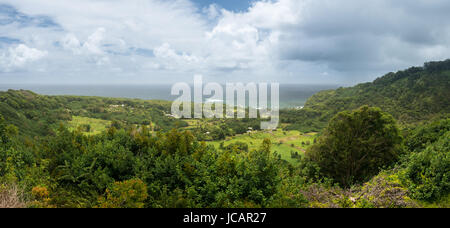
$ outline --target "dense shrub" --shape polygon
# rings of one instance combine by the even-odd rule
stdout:
[[[370,108],[366,106],[352,112],[341,112],[332,119],[317,143],[308,150],[306,155],[308,159],[317,164],[320,168],[320,173],[325,176],[333,179],[345,187],[366,181],[378,173],[382,167],[388,166],[397,160],[402,151],[401,145],[402,141],[400,134],[395,121],[392,116],[383,112],[377,108]]]
[[[104,208],[143,208],[145,204],[144,203],[148,196],[147,191],[147,186],[143,181],[139,180],[128,180],[130,181],[119,182],[115,182],[111,187],[106,190],[106,196],[100,198],[99,203],[99,207]]]
[[[416,153],[412,153],[406,165],[405,177],[413,198],[421,200],[432,201],[444,197],[450,193],[450,132],[448,132],[435,143],[429,146],[421,152]]]
[[[434,143],[440,139],[445,134],[450,131],[450,119],[444,119],[442,120],[433,122],[433,123],[417,127],[411,131],[405,141],[405,145],[406,145],[408,150],[412,152],[417,152],[421,151],[430,145]]]

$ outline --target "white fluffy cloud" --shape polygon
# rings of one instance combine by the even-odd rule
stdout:
[[[47,51],[41,51],[34,48],[30,48],[23,44],[21,44],[14,47],[10,47],[7,52],[0,54],[0,63],[1,71],[8,72],[17,68],[22,67],[28,63],[38,61],[48,55]]]
[[[450,50],[450,2],[442,0],[427,1],[419,0],[413,3],[409,0],[369,0],[365,1],[351,0],[290,0],[256,1],[245,13],[228,11],[215,4],[200,10],[189,0],[170,0],[166,1],[148,0],[125,1],[93,0],[41,0],[38,4],[33,0],[0,0],[0,4],[5,3],[28,17],[19,22],[1,24],[0,49],[2,66],[10,65],[8,72],[17,69],[35,71],[26,64],[47,56],[49,74],[60,75],[62,81],[77,74],[79,82],[92,81],[100,82],[104,80],[121,82],[135,80],[150,82],[161,80],[169,81],[190,80],[193,74],[197,73],[209,76],[214,80],[277,80],[281,82],[304,82],[351,83],[370,80],[383,73],[422,63],[426,61],[446,59]],[[12,59],[11,50],[18,48],[17,44],[1,44],[3,36],[19,40],[28,52],[41,57],[34,59],[29,57]],[[15,17],[4,16],[0,6],[0,16],[6,17],[5,21]]]
[[[179,68],[186,71],[188,66],[192,67],[194,69],[202,67],[203,59],[200,58],[194,55],[190,55],[186,53],[178,53],[173,49],[171,47],[169,43],[164,43],[164,44],[154,49],[154,54],[157,59],[164,64],[165,69],[175,70]]]

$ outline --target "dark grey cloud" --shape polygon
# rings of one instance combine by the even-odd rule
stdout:
[[[369,0],[365,1],[351,0],[334,1],[318,0],[305,5],[304,14],[298,24],[283,27],[283,35],[279,38],[282,44],[279,50],[281,59],[296,60],[324,64],[337,71],[349,75],[362,72],[370,73],[388,71],[429,60],[433,57],[438,59],[450,57],[441,54],[450,47],[450,1],[422,1],[398,0],[394,1],[382,0]]]

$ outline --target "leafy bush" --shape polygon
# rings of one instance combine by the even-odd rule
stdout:
[[[406,165],[406,171],[404,176],[411,192],[413,198],[428,201],[432,201],[448,195],[450,192],[450,132],[448,132],[436,142],[428,147],[423,151],[418,153],[412,153]]]
[[[119,182],[115,182],[111,187],[106,190],[106,198],[100,198],[99,203],[101,208],[144,208],[144,202],[148,196],[147,191],[147,187],[143,181],[139,180],[128,180],[130,181]]]
[[[383,112],[378,108],[371,108],[364,106],[359,109],[352,112],[341,112],[332,119],[317,143],[308,150],[306,155],[308,159],[319,165],[321,174],[325,176],[333,179],[345,187],[366,181],[378,173],[382,167],[392,165],[398,158],[402,151],[401,145],[402,141],[400,134],[395,121],[392,116]]]
[[[440,139],[443,135],[450,131],[450,119],[444,119],[442,120],[433,122],[433,123],[422,126],[417,127],[413,130],[411,132],[406,139],[405,144],[408,150],[412,152],[418,152],[423,150]]]

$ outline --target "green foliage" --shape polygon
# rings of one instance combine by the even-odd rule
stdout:
[[[307,158],[318,165],[322,175],[332,178],[339,183],[346,187],[356,183],[360,183],[365,181],[377,174],[382,167],[388,166],[394,163],[402,152],[401,144],[402,140],[394,119],[389,114],[383,113],[379,108],[370,108],[366,106],[352,112],[342,112],[338,114],[332,119],[317,143],[310,148],[307,153]]]
[[[127,181],[119,182],[115,182],[111,187],[106,190],[106,197],[100,198],[99,203],[99,208],[143,208],[145,204],[144,203],[148,196],[147,191],[147,185],[140,180],[129,180]]]
[[[237,143],[241,145],[241,149],[247,151],[245,144],[248,146],[248,151],[258,149],[266,138],[270,138],[272,142],[272,152],[280,155],[282,159],[292,164],[299,164],[299,158],[303,156],[305,151],[314,141],[317,137],[317,133],[312,133],[304,134],[300,132],[296,131],[285,131],[280,129],[276,131],[253,131],[250,133],[228,137],[223,141],[219,141],[207,142],[207,144],[212,145],[219,149],[223,149],[225,148],[229,149]],[[292,152],[297,153],[299,157],[295,158],[292,158]]]
[[[438,141],[429,146],[423,151],[411,154],[407,161],[404,176],[409,187],[412,197],[419,200],[423,200],[431,202],[447,195],[450,193],[450,133],[448,130]]]
[[[280,170],[281,182],[275,194],[269,199],[268,203],[268,207],[273,208],[304,208],[308,207],[309,203],[302,190],[302,186],[305,186],[306,184],[305,178],[296,174],[292,173],[289,169],[285,169]]]
[[[285,109],[280,111],[280,118],[282,123],[288,123],[288,125],[283,129],[288,130],[297,130],[303,132],[318,132],[327,126],[328,118],[321,113],[322,112],[308,107],[306,107],[300,110],[289,109]]]
[[[167,101],[148,101],[129,99],[90,97],[64,96],[45,96],[36,94],[30,91],[20,90],[10,90],[6,92],[0,92],[0,113],[4,116],[6,123],[14,125],[21,129],[20,134],[26,137],[45,136],[54,134],[60,123],[66,123],[72,121],[72,116],[77,116],[74,122],[83,121],[90,118],[96,120],[93,124],[95,125],[102,120],[106,122],[115,120],[125,124],[125,126],[131,125],[151,124],[153,129],[167,131],[175,127],[184,127],[187,125],[185,122],[168,117],[165,114],[170,112],[171,107],[171,103]],[[90,124],[86,122],[82,124]]]
[[[247,143],[240,142],[236,142],[236,143],[229,144],[229,145],[223,148],[223,149],[231,151],[236,151],[238,154],[240,151],[245,152],[249,152],[249,147]]]
[[[93,135],[98,134],[106,130],[108,128],[107,127],[111,126],[111,122],[106,120],[97,119],[85,117],[73,116],[71,121],[68,122],[69,131],[70,130],[79,130],[85,134],[88,135]]]
[[[22,90],[18,91],[10,90],[6,92],[0,92],[0,114],[2,114],[8,124],[12,124],[20,128],[22,135],[32,137],[37,136],[48,135],[52,133],[52,128],[60,121],[67,121],[71,119],[70,113],[65,109],[63,104],[58,100],[61,99],[57,97],[43,96],[27,91]]]
[[[428,120],[448,117],[450,110],[450,69],[450,59],[442,62],[437,62],[427,63],[422,67],[415,67],[395,73],[390,73],[376,80],[372,83],[366,83],[348,88],[340,88],[336,90],[323,91],[316,94],[309,99],[302,110],[285,110],[281,112],[281,122],[290,124],[286,129],[290,130],[311,131],[318,131],[326,127],[326,123],[335,115],[340,112],[352,110],[364,105],[379,107],[384,111],[392,115],[402,124],[413,124]]]
[[[27,172],[26,167],[33,163],[33,156],[30,150],[23,148],[22,144],[18,140],[17,136],[18,134],[18,130],[15,126],[6,124],[2,116],[0,114],[0,182],[4,183],[13,184],[19,180],[23,179],[26,175]]]
[[[251,129],[251,131],[256,131],[260,130],[260,126],[262,120],[258,118],[254,119],[245,118],[243,119],[204,119],[195,121],[196,125],[189,128],[196,136],[199,140],[206,141],[212,141],[223,140],[229,136],[233,136],[246,133]]]
[[[97,135],[87,136],[78,131],[70,131],[62,125],[55,135],[47,137],[30,146],[27,150],[33,150],[30,163],[19,164],[6,162],[10,168],[1,170],[12,170],[1,174],[12,173],[15,178],[13,182],[24,184],[30,198],[34,200],[30,206],[35,207],[192,207],[267,207],[279,188],[280,181],[279,170],[282,163],[270,150],[271,142],[266,139],[261,145],[261,149],[249,151],[244,144],[238,144],[223,151],[218,151],[196,140],[190,132],[182,132],[175,130],[165,133],[154,133],[144,126],[105,132]],[[27,161],[21,157],[16,159],[8,152],[9,161]],[[12,148],[20,148],[16,145]]]
[[[437,121],[425,125],[416,127],[415,129],[411,130],[406,139],[405,144],[408,150],[414,152],[418,152],[423,150],[430,145],[434,143],[444,136],[448,132],[450,131],[450,119],[445,119]]]
[[[0,92],[0,199],[14,198],[16,207],[61,207],[196,208],[227,207],[235,208],[296,207],[377,207],[449,207],[450,146],[449,93],[450,60],[442,62],[428,63],[423,67],[388,74],[372,83],[318,93],[310,99],[303,110],[282,110],[281,114],[284,130],[265,132],[259,131],[261,119],[245,119],[177,120],[167,115],[170,111],[170,102],[91,97],[59,96],[41,96],[26,90]],[[403,131],[406,140],[404,146],[393,116],[406,126]],[[318,139],[315,134],[306,134],[285,129],[297,129],[303,132],[319,131],[325,128]],[[379,173],[381,168],[390,168],[398,159],[400,155],[404,155],[393,169]],[[378,109],[360,105],[379,106],[391,116]],[[416,124],[433,121],[438,118],[443,119],[420,126]],[[410,152],[405,155],[402,145]]]

